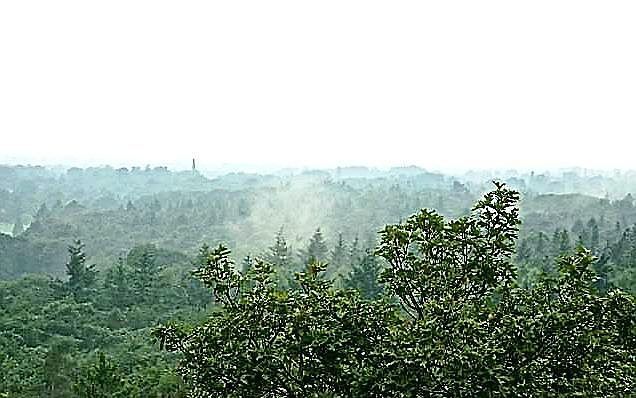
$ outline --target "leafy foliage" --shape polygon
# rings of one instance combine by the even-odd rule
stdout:
[[[359,396],[373,387],[373,375],[365,375],[366,361],[375,361],[374,348],[390,332],[388,327],[395,319],[389,305],[362,300],[355,291],[330,289],[330,283],[320,278],[325,268],[321,263],[312,263],[306,272],[297,275],[298,290],[278,291],[273,282],[271,266],[258,259],[249,274],[243,275],[233,270],[228,250],[221,246],[212,252],[205,267],[196,273],[213,292],[222,309],[202,325],[188,331],[173,325],[158,329],[156,335],[163,347],[180,352],[183,356],[181,374],[192,385],[192,395],[201,397],[322,396],[327,393],[337,392],[343,396]],[[360,376],[370,379],[361,381]]]
[[[599,292],[595,285],[594,258],[585,248],[558,261],[559,278],[543,277],[530,289],[516,286],[516,270],[511,260],[518,231],[518,194],[497,183],[496,188],[477,203],[471,215],[450,222],[426,209],[402,223],[385,227],[378,251],[388,265],[381,278],[401,307],[382,299],[364,301],[356,291],[339,289],[319,277],[325,268],[321,263],[311,263],[306,273],[298,274],[299,289],[277,290],[271,278],[271,267],[260,259],[246,276],[235,271],[227,249],[221,246],[210,254],[206,265],[196,273],[211,290],[221,306],[205,323],[192,329],[172,325],[159,328],[155,334],[162,346],[182,354],[180,371],[195,396],[261,397],[338,396],[358,397],[575,396],[627,396],[636,388],[636,304],[633,297],[620,291]]]

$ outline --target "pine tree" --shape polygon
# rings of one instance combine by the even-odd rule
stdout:
[[[599,248],[600,244],[600,240],[599,227],[597,222],[595,218],[591,218],[587,223],[587,227],[589,231],[589,244],[591,251],[596,252]]]
[[[279,286],[283,288],[287,288],[295,286],[294,276],[296,272],[302,271],[302,269],[298,268],[292,261],[291,255],[292,251],[284,236],[284,230],[282,226],[276,234],[274,245],[270,246],[264,257],[266,261],[272,265],[275,274],[278,281]]]
[[[561,255],[563,255],[567,253],[571,250],[571,242],[569,234],[567,230],[563,229],[560,236],[559,245],[559,250]]]
[[[577,219],[573,227],[572,226],[572,231],[576,240],[581,242],[585,246],[589,246],[590,239],[589,232],[588,228],[584,225],[581,219]]]
[[[349,264],[355,264],[359,263],[362,258],[363,254],[363,253],[360,246],[359,238],[356,236],[353,241],[350,248],[349,257]]]
[[[112,292],[111,302],[116,307],[121,308],[129,306],[133,303],[131,285],[131,274],[130,270],[126,265],[123,259],[119,258],[116,266],[113,267],[108,270],[105,279],[105,286],[108,292]]]
[[[306,249],[300,252],[301,261],[305,265],[316,262],[324,262],[327,260],[327,256],[329,252],[325,240],[319,227],[312,236],[308,245]]]
[[[254,258],[249,255],[245,256],[241,264],[240,270],[242,274],[245,274],[251,270],[254,264]]]
[[[598,278],[594,285],[599,291],[604,293],[608,291],[611,286],[610,279],[610,275],[613,270],[613,266],[611,260],[611,256],[609,248],[606,248],[601,254],[598,258],[598,260],[593,264],[593,268],[596,273]]]
[[[70,380],[70,371],[73,366],[69,354],[69,341],[63,337],[56,336],[53,343],[46,352],[40,373],[44,386],[43,396],[50,397],[67,397],[69,393],[68,389]]]
[[[281,227],[275,237],[275,242],[273,246],[269,247],[269,251],[265,257],[268,262],[272,264],[275,268],[280,270],[289,268],[291,264],[290,251],[283,233],[283,227]]]
[[[95,269],[95,265],[86,266],[86,256],[84,252],[84,246],[80,240],[76,240],[73,245],[68,246],[69,260],[66,265],[66,272],[69,278],[67,285],[71,292],[77,297],[81,296],[86,290],[94,285],[96,278],[97,271]]]
[[[379,281],[379,279],[382,269],[380,262],[370,250],[367,250],[359,263],[354,265],[353,266],[351,271],[345,280],[344,285],[347,288],[352,288],[360,291],[363,296],[369,299],[377,298],[382,292],[383,288]]]
[[[96,363],[91,365],[80,373],[77,381],[73,384],[73,389],[78,398],[103,398],[112,397],[122,379],[117,367],[108,361],[103,352],[100,352]]]
[[[343,233],[339,233],[337,242],[335,246],[331,253],[331,257],[330,268],[332,274],[336,274],[340,272],[345,265],[346,267],[348,260],[348,256],[346,244],[343,237]]]
[[[556,258],[561,256],[566,255],[570,252],[571,248],[571,242],[569,234],[565,228],[561,230],[556,230],[553,235],[552,242],[552,253],[551,257]]]
[[[128,264],[133,270],[134,280],[133,284],[139,300],[144,301],[152,300],[152,289],[158,274],[159,268],[156,263],[155,258],[155,254],[156,248],[152,245],[148,245],[144,246],[137,246],[130,251],[127,258]]]

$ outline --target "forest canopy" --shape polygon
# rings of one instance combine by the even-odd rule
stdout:
[[[222,308],[197,328],[167,326],[155,332],[162,345],[181,354],[179,370],[195,397],[339,397],[590,396],[624,396],[633,393],[636,381],[636,301],[622,290],[599,290],[598,277],[592,268],[595,258],[580,246],[573,255],[560,258],[557,277],[542,275],[531,289],[517,286],[512,258],[518,231],[518,194],[500,184],[475,205],[470,215],[449,221],[426,209],[399,224],[386,226],[376,253],[387,261],[380,280],[387,288],[387,297],[366,301],[357,291],[337,289],[324,277],[325,265],[311,258],[304,271],[296,275],[297,288],[281,290],[275,286],[271,264],[257,259],[245,274],[237,271],[223,245],[207,253],[205,263],[195,273]]]
[[[0,173],[0,306],[0,394],[23,397],[68,397],[297,396],[627,396],[634,388],[636,260],[636,206],[627,190],[630,174],[593,178],[570,174],[556,175],[512,174],[493,187],[489,175],[453,177],[410,167],[384,171],[360,168],[264,176],[235,174],[209,179],[197,172],[172,172],[166,169],[74,169],[61,173],[42,168],[6,167]],[[577,191],[580,186],[603,186],[611,196]]]

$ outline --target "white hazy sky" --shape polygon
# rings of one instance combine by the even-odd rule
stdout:
[[[194,155],[202,165],[237,164],[323,167],[364,164],[379,167],[414,164],[433,169],[567,167],[636,168],[636,1],[573,1],[487,1],[302,1],[134,1],[51,1],[9,0],[0,2],[0,163],[131,164],[164,164],[186,168]]]

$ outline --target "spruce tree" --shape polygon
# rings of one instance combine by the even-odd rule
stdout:
[[[139,301],[147,301],[152,299],[152,288],[157,278],[159,269],[155,260],[155,254],[156,248],[152,245],[147,245],[145,246],[138,246],[132,249],[128,255],[127,261],[129,266],[133,269],[134,280],[133,285],[136,291]]]
[[[318,227],[312,236],[308,245],[306,249],[300,252],[300,256],[303,264],[306,265],[316,262],[326,262],[329,251],[321,231]]]
[[[339,274],[342,270],[348,263],[348,256],[346,244],[343,237],[343,233],[339,233],[337,242],[333,249],[331,253],[331,260],[329,265],[328,270],[332,274]]]
[[[344,288],[352,288],[357,290],[361,293],[363,297],[370,299],[375,299],[382,293],[383,287],[379,282],[379,278],[382,270],[381,264],[378,258],[368,249],[358,264],[354,264],[351,271],[347,276],[344,283]]]
[[[361,248],[360,242],[358,237],[356,236],[351,244],[351,245],[349,253],[349,263],[352,264],[358,264],[361,259],[364,253],[363,252]]]
[[[589,248],[594,252],[599,249],[600,241],[599,227],[596,219],[592,217],[587,223],[587,227],[589,231]]]
[[[82,295],[86,290],[94,285],[96,278],[97,271],[95,269],[95,265],[86,266],[86,256],[84,252],[84,246],[80,240],[76,240],[73,244],[68,247],[69,259],[66,265],[66,272],[69,277],[67,284],[69,289],[76,298]]]
[[[245,274],[251,270],[253,266],[254,260],[253,256],[252,258],[248,253],[248,255],[244,257],[243,261],[242,261],[240,269],[241,273]]]
[[[268,252],[265,257],[269,263],[270,263],[277,269],[287,269],[291,266],[290,250],[285,239],[284,234],[283,227],[281,227],[277,233],[275,239],[275,243],[269,248]]]

